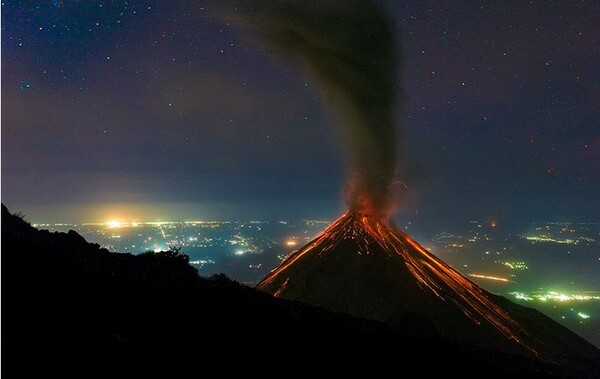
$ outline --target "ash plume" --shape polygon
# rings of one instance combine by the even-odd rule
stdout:
[[[347,192],[350,209],[383,217],[388,213],[391,203],[388,189],[394,175],[396,160],[396,144],[395,111],[397,99],[398,68],[400,60],[397,44],[395,27],[385,8],[377,2],[352,0],[336,1],[311,0],[305,1],[264,0],[236,2],[236,10],[244,15],[247,22],[277,50],[293,58],[301,58],[321,84],[332,106],[343,122],[350,146],[352,171]]]

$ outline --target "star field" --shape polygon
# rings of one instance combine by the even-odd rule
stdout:
[[[341,208],[340,194],[345,178],[346,158],[339,121],[331,112],[320,88],[299,62],[280,56],[258,41],[236,20],[234,7],[227,10],[234,17],[221,17],[213,2],[191,1],[2,1],[2,202],[39,220],[53,220],[52,215],[75,217],[94,204],[186,204],[181,212],[207,212],[217,216],[289,215],[334,217]],[[450,222],[453,218],[490,217],[524,220],[596,219],[600,211],[600,63],[600,5],[592,1],[523,1],[506,4],[490,1],[388,2],[397,22],[404,59],[398,93],[400,109],[398,123],[404,130],[398,141],[406,154],[397,176],[408,184],[423,223]],[[415,217],[408,205],[399,217]]]

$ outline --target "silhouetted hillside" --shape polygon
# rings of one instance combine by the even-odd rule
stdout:
[[[449,343],[439,338],[428,320],[408,316],[396,327],[333,313],[299,303],[274,298],[220,276],[209,279],[199,277],[185,255],[174,252],[136,255],[113,253],[87,242],[77,232],[53,233],[35,228],[11,213],[2,205],[3,363],[7,371],[16,370],[21,378],[35,374],[85,377],[101,370],[111,374],[121,373],[122,365],[139,374],[159,366],[168,367],[172,377],[176,372],[205,373],[209,368],[220,370],[223,374],[248,371],[275,374],[276,368],[284,366],[293,373],[312,370],[320,365],[339,374],[365,368],[375,375],[383,369],[392,369],[401,374],[408,367],[417,367],[422,373],[447,372],[498,374],[525,373],[530,376],[593,377],[596,367],[590,362],[582,362],[580,368],[566,368],[497,352]],[[431,360],[431,365],[419,366],[424,356]],[[217,367],[221,361],[232,363],[224,367]]]

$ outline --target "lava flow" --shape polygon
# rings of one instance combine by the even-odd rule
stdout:
[[[258,289],[278,297],[301,301],[336,311],[398,325],[408,313],[428,320],[441,337],[528,355],[553,356],[560,355],[566,345],[576,346],[580,339],[564,328],[534,311],[509,302],[503,298],[490,294],[426,250],[393,224],[363,213],[349,211],[336,220],[323,233],[283,261],[257,285]],[[555,329],[550,332],[548,322]]]
[[[426,250],[397,228],[386,225],[382,222],[368,216],[358,216],[346,213],[332,224],[321,236],[305,247],[294,254],[258,284],[258,288],[265,289],[288,270],[294,263],[312,253],[320,255],[335,247],[339,240],[356,240],[358,247],[356,254],[368,254],[375,253],[381,250],[391,258],[401,258],[421,287],[426,289],[442,300],[453,302],[471,319],[477,324],[485,320],[491,324],[507,337],[522,342],[515,332],[519,327],[517,322],[487,297],[482,289]],[[285,290],[286,277],[283,285],[275,292],[280,296]]]

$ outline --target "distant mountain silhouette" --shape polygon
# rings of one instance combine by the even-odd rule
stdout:
[[[11,214],[2,204],[2,321],[3,369],[17,371],[19,377],[45,376],[58,374],[62,377],[85,377],[102,372],[117,378],[124,368],[138,375],[159,366],[168,368],[170,378],[187,371],[200,375],[209,366],[224,374],[249,370],[274,374],[274,368],[284,364],[296,373],[310,372],[318,367],[338,374],[364,368],[374,375],[387,368],[402,374],[407,367],[418,367],[420,373],[507,374],[524,374],[530,377],[592,377],[598,368],[593,361],[582,359],[577,366],[565,367],[504,353],[446,341],[438,336],[430,320],[408,315],[392,326],[379,322],[365,320],[292,301],[277,299],[232,281],[221,275],[208,279],[198,276],[196,270],[188,264],[188,257],[178,252],[148,253],[137,255],[114,253],[88,242],[76,232],[62,233],[37,230],[21,218]],[[429,357],[433,363],[422,368],[419,364],[423,357]],[[231,365],[215,367],[222,361],[231,362]]]
[[[394,225],[369,215],[347,212],[316,238],[290,256],[257,285],[260,290],[282,298],[301,301],[335,311],[394,324],[398,322],[403,323],[406,313],[425,319],[445,338],[452,340],[529,356],[535,356],[555,362],[567,362],[585,357],[598,357],[598,349],[560,324],[536,310],[518,305],[484,290],[422,247]]]

